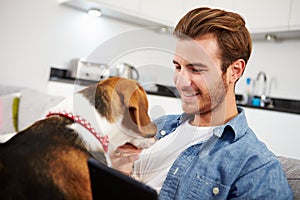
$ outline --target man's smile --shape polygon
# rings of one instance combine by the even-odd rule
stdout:
[[[201,94],[199,93],[201,92],[182,92],[182,95],[186,97],[193,97]]]

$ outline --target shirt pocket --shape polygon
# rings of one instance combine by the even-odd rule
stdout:
[[[188,197],[187,199],[195,200],[196,199],[203,199],[201,200],[210,199],[227,199],[228,194],[230,190],[230,187],[222,184],[206,177],[202,175],[196,174],[196,176],[194,177],[190,186],[190,190],[188,193]]]

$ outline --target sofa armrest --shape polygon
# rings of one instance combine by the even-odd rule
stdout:
[[[278,159],[280,162],[285,173],[287,179],[293,191],[294,195],[294,199],[300,199],[300,160],[286,157],[283,157],[279,156]]]

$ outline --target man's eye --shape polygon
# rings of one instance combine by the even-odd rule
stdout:
[[[192,68],[192,70],[191,68],[192,72],[200,73],[204,71],[205,71],[205,70],[198,68]]]

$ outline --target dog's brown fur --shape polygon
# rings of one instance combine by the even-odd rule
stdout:
[[[65,126],[75,123],[71,120],[57,115],[49,117],[36,122],[26,129],[22,131],[5,143],[0,145],[0,199],[92,199],[89,173],[87,165],[87,159],[95,154],[88,151],[74,130]],[[85,95],[96,108],[100,115],[106,117],[112,124],[121,115],[126,116],[122,122],[125,127],[137,132],[146,137],[153,137],[156,132],[156,127],[151,122],[147,113],[148,105],[144,90],[138,84],[119,78],[114,78],[100,82],[79,92]],[[104,152],[98,152],[97,159],[105,163]]]

